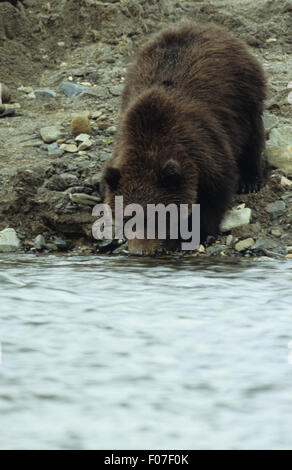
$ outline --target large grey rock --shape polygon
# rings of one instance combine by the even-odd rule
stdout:
[[[244,208],[242,209],[234,209],[227,212],[224,217],[220,225],[220,231],[222,232],[226,232],[231,230],[234,228],[244,225],[249,224],[251,219],[251,209],[249,208]]]
[[[20,241],[17,236],[16,231],[12,228],[6,228],[0,232],[0,252],[8,252],[15,251],[19,248],[20,244]]]
[[[281,170],[288,175],[292,175],[292,145],[285,145],[287,146],[272,147],[268,147],[265,152],[266,157],[269,164]]]
[[[266,143],[267,147],[276,147],[283,146],[292,145],[292,126],[282,126],[284,127],[280,127],[272,129],[269,136],[269,139]]]
[[[48,126],[40,129],[40,133],[41,137],[45,143],[51,143],[63,138],[66,134],[66,133],[63,127],[59,126]]]

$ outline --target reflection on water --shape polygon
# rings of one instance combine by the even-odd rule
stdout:
[[[129,448],[191,449],[230,448],[291,448],[292,365],[288,363],[288,342],[292,340],[292,266],[290,261],[246,262],[232,261],[228,262],[200,261],[194,258],[181,258],[73,257],[1,255],[0,280],[2,364],[0,368],[0,448],[116,449]]]

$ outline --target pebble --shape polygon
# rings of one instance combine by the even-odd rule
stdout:
[[[282,233],[279,229],[272,229],[271,232],[272,235],[278,238],[281,237]]]
[[[66,152],[73,153],[77,152],[78,150],[77,146],[74,144],[61,144],[60,148]]]
[[[81,93],[87,89],[87,86],[82,85],[67,81],[60,83],[59,87],[64,94],[68,97],[71,98]]]
[[[91,147],[92,146],[92,142],[88,140],[86,141],[81,142],[79,146],[78,147],[78,151],[82,151],[87,149]]]
[[[268,162],[270,165],[280,169],[285,173],[292,176],[292,145],[285,145],[287,146],[270,147],[266,148],[265,154]]]
[[[75,136],[77,136],[81,134],[90,134],[91,132],[91,127],[89,119],[86,116],[80,115],[73,117],[70,125],[70,129],[71,133]]]
[[[46,247],[46,243],[45,239],[43,235],[39,234],[40,235],[37,235],[33,241],[34,248],[37,250],[41,250]]]
[[[83,205],[88,205],[93,206],[97,204],[97,203],[101,201],[101,198],[98,196],[92,196],[87,194],[81,193],[72,193],[74,194],[69,194],[69,196],[72,202]]]
[[[20,244],[20,241],[17,235],[15,230],[12,228],[6,228],[0,232],[0,252],[11,252],[15,251],[19,248]]]
[[[58,142],[54,142],[54,143],[48,145],[48,156],[55,157],[59,157],[63,155],[64,154],[64,150],[59,147],[57,143]]]
[[[93,188],[92,187],[84,186],[74,186],[68,189],[68,193],[73,194],[73,193],[77,193],[92,194],[93,190]]]
[[[35,98],[41,101],[48,101],[52,99],[55,99],[57,95],[56,94],[56,93],[48,88],[41,88],[34,90],[34,92]]]
[[[103,113],[103,111],[94,111],[96,112],[92,112],[90,116],[93,120],[95,120],[101,117]]]
[[[234,209],[227,212],[224,217],[220,225],[220,230],[221,232],[225,232],[229,231],[234,228],[239,227],[239,226],[249,224],[251,219],[251,209],[249,208],[245,208],[241,209]]]
[[[40,133],[41,137],[45,143],[52,143],[65,136],[65,129],[60,126],[48,126],[40,129]]]
[[[19,91],[21,91],[28,94],[33,92],[33,87],[31,86],[21,86],[16,89]]]
[[[220,253],[225,249],[226,249],[226,245],[218,244],[220,245],[214,245],[207,247],[206,252],[208,255],[212,255]]]
[[[253,239],[252,238],[248,238],[243,240],[242,240],[236,243],[235,246],[235,250],[239,252],[240,252],[246,249],[251,248],[254,244],[255,243]]]
[[[106,131],[110,134],[115,134],[117,129],[116,126],[111,126],[107,128]]]
[[[84,181],[84,183],[90,186],[91,186],[96,189],[99,190],[100,183],[102,176],[102,172],[100,172],[88,178]]]
[[[286,187],[291,187],[292,185],[292,181],[287,178],[283,176],[284,177],[282,177],[280,182],[281,186]]]
[[[268,204],[265,208],[266,211],[271,214],[277,216],[281,215],[285,212],[286,206],[285,202],[281,200],[278,200],[278,201]]]
[[[226,239],[226,245],[229,246],[232,244],[233,239],[233,235],[229,234]]]
[[[82,133],[84,134],[80,134],[74,139],[78,142],[82,142],[87,141],[90,139],[90,135],[88,134]]]

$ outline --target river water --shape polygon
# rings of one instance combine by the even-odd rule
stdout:
[[[200,261],[196,258],[152,259],[108,256],[66,257],[6,254],[1,256],[0,281],[2,363],[0,367],[0,449],[41,449],[292,449],[292,261]]]

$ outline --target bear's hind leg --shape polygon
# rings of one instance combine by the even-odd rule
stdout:
[[[251,128],[250,137],[246,147],[239,161],[239,185],[238,192],[239,194],[244,193],[256,192],[260,190],[262,186],[262,182],[263,164],[262,153],[265,144],[264,127],[261,114],[258,113],[251,118]]]

